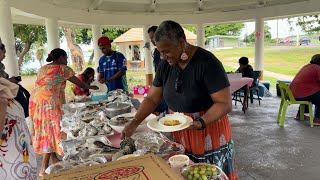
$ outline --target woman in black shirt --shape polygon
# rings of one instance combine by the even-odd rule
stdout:
[[[153,110],[160,101],[163,95],[168,105],[169,112],[181,112],[190,117],[194,120],[192,125],[188,129],[172,133],[174,139],[185,147],[187,155],[195,162],[202,162],[213,163],[221,167],[224,172],[228,175],[229,179],[237,179],[234,162],[234,145],[231,136],[231,130],[227,114],[231,111],[232,105],[228,79],[221,63],[213,54],[199,47],[191,45],[187,41],[182,27],[177,23],[173,21],[163,21],[155,32],[155,39],[156,45],[164,61],[161,62],[157,71],[155,79],[147,97],[143,101],[133,121],[124,128],[123,133],[123,137],[130,137],[134,132],[137,127]]]

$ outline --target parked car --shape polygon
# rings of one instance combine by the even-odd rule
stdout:
[[[279,41],[279,43],[284,44],[290,43],[292,40],[292,38],[291,37],[287,37]]]
[[[304,44],[309,45],[311,42],[311,38],[307,36],[303,36],[299,38],[299,43],[300,45]]]
[[[287,37],[279,41],[279,43],[286,44],[290,44],[292,45],[296,43],[297,39],[296,37]],[[299,45],[300,45],[304,44],[309,45],[311,41],[311,38],[308,36],[302,36],[300,37],[299,38]]]
[[[311,38],[307,36],[301,36],[299,39],[299,45],[300,45],[304,44],[309,45],[311,41]],[[291,43],[296,43],[296,38],[294,39],[292,39]]]

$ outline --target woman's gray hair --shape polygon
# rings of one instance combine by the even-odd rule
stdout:
[[[311,64],[315,64],[320,65],[320,54],[314,54],[316,55],[312,56],[310,63]]]
[[[183,29],[181,26],[181,25],[174,21],[168,20],[166,21],[164,21],[160,24],[155,33],[155,37],[154,38],[156,42],[158,42],[162,40],[166,40],[173,41],[178,43],[179,39],[181,38],[186,39],[186,37]]]

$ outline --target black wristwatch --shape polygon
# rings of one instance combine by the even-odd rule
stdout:
[[[200,117],[195,120],[198,121],[201,123],[201,128],[196,130],[204,130],[206,128],[206,124],[202,118]]]

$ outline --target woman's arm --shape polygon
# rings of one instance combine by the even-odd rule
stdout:
[[[94,86],[90,86],[90,85],[80,80],[75,76],[73,76],[68,79],[70,82],[71,82],[84,89],[98,89],[98,87]]]
[[[230,88],[228,87],[225,88],[217,92],[210,95],[214,103],[209,109],[202,117],[202,118],[206,124],[209,124],[213,122],[218,120],[229,113],[232,109],[232,102],[230,92]]]
[[[3,131],[6,118],[6,114],[8,102],[9,101],[5,98],[0,98],[0,133],[4,132]]]
[[[163,89],[162,87],[158,87],[152,86],[149,91],[147,96],[143,101],[140,106],[137,112],[133,121],[125,127],[122,133],[122,138],[126,138],[131,136],[142,121],[149,115],[153,112],[156,107],[160,102],[162,98]]]

